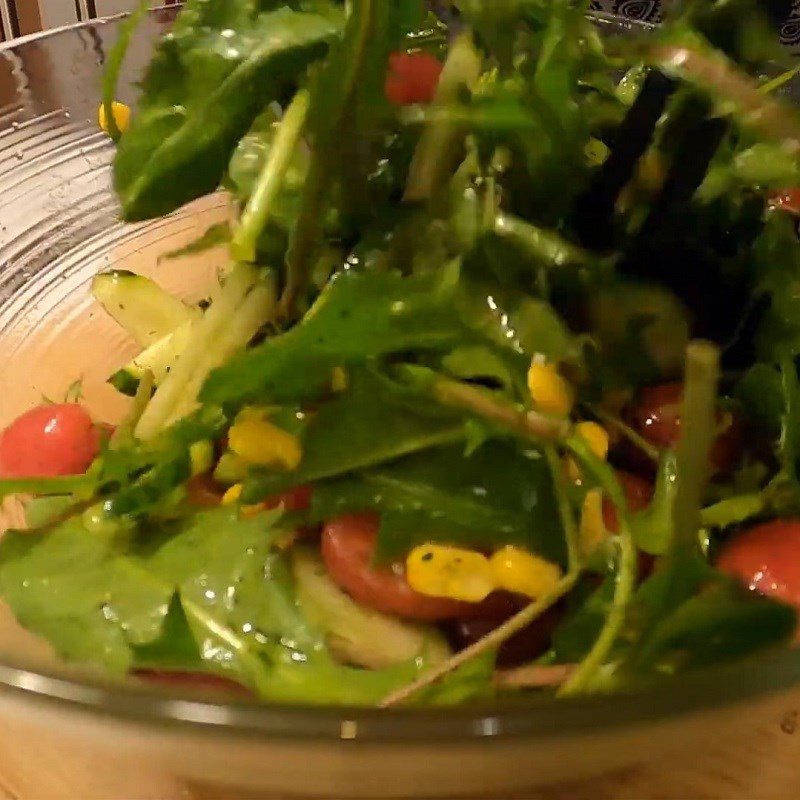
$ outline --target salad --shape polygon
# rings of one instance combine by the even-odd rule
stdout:
[[[231,257],[203,304],[188,305],[142,275],[112,271],[95,276],[96,301],[139,343],[140,353],[108,379],[131,402],[126,418],[114,428],[93,419],[76,396],[27,411],[0,435],[0,493],[27,495],[27,529],[7,531],[0,541],[0,594],[22,625],[49,641],[61,657],[144,679],[219,680],[271,702],[362,705],[449,704],[504,694],[549,693],[559,697],[636,688],[687,671],[792,645],[800,602],[800,254],[796,226],[800,200],[800,117],[781,92],[798,70],[777,47],[772,27],[784,4],[751,0],[684,1],[657,30],[603,39],[579,0],[460,0],[432,12],[422,0],[187,0],[143,76],[136,111],[116,102],[115,82],[140,11],[130,18],[109,60],[99,121],[115,141],[114,182],[124,221],[155,219],[217,189],[228,192],[238,213],[171,258],[225,244]]]

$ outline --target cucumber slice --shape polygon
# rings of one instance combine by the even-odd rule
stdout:
[[[138,423],[135,433],[139,439],[149,440],[166,427],[192,412],[197,404],[197,395],[208,374],[238,351],[244,349],[261,327],[273,319],[277,302],[274,274],[240,263],[234,266],[205,313],[190,324],[190,340],[153,396]]]
[[[405,663],[416,658],[424,658],[429,666],[442,662],[452,654],[442,634],[432,626],[402,621],[394,617],[363,607],[354,601],[336,585],[328,575],[319,556],[309,548],[295,547],[292,553],[292,562],[299,602],[306,616],[325,633],[329,647],[336,657],[346,663],[374,669]]]
[[[148,348],[181,326],[198,317],[200,312],[164,290],[149,278],[126,271],[117,270],[96,274],[92,284],[93,295],[108,313],[144,348]]]
[[[191,333],[191,321],[184,324],[146,349],[109,378],[109,382],[119,391],[123,394],[131,396],[135,395],[141,378],[145,371],[150,370],[153,374],[154,385],[158,386],[165,378],[176,359],[185,349],[190,339]]]

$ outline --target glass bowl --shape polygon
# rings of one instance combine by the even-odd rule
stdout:
[[[44,769],[51,771],[57,754],[71,764],[109,763],[120,786],[103,785],[110,796],[135,796],[138,763],[185,781],[210,785],[210,797],[229,792],[335,797],[488,796],[586,776],[685,751],[698,756],[713,742],[717,750],[742,738],[758,723],[777,724],[800,700],[800,652],[786,651],[743,663],[681,677],[660,688],[627,695],[558,701],[536,696],[492,706],[388,711],[268,706],[243,698],[113,681],[82,668],[60,664],[47,647],[20,629],[8,614],[0,614],[0,717],[26,747],[32,736]],[[136,225],[120,224],[110,182],[111,144],[96,124],[102,64],[118,30],[119,17],[81,24],[0,45],[0,408],[0,426],[43,397],[61,398],[77,377],[94,416],[113,422],[124,410],[123,400],[105,384],[106,377],[133,354],[132,344],[91,301],[87,285],[97,271],[113,267],[153,275],[164,285],[195,302],[227,254],[222,250],[160,263],[158,257],[187,243],[230,212],[225,195],[215,194],[163,219]],[[154,11],[135,35],[119,91],[120,100],[135,105],[135,82],[155,40],[169,25],[175,6]],[[6,524],[18,518],[19,508],[9,502],[4,509]],[[601,16],[599,24],[619,32],[624,26]]]

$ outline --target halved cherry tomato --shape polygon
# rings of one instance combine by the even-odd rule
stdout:
[[[633,473],[617,470],[616,476],[624,493],[630,513],[640,511],[649,505],[653,495],[653,487],[651,483],[643,478]],[[618,531],[618,517],[616,508],[608,498],[604,498],[602,510],[604,523],[607,529],[614,533]],[[655,562],[654,557],[639,550],[638,555],[638,574],[642,579],[651,573]]]
[[[0,434],[0,478],[31,478],[81,474],[85,471],[99,452],[101,433],[85,409],[76,403],[41,405],[21,415]]]
[[[762,594],[778,598],[800,609],[800,519],[782,519],[759,524],[739,534],[723,547],[716,563],[718,569],[740,580],[749,588]]]
[[[771,208],[777,209],[792,214],[800,216],[800,187],[792,187],[787,189],[777,190],[770,193],[768,201]]]
[[[205,691],[216,693],[243,695],[251,694],[247,688],[236,682],[220,676],[182,671],[173,671],[149,669],[141,669],[134,672],[136,676],[150,683],[160,684],[169,687],[180,687],[192,690]]]
[[[679,381],[647,387],[640,391],[638,400],[632,411],[632,422],[637,431],[650,443],[661,449],[675,446],[680,436],[681,426],[680,416],[683,387]],[[718,434],[712,445],[710,457],[712,466],[719,472],[724,472],[730,469],[739,457],[742,449],[742,429],[741,420],[736,413],[717,411]]]
[[[433,621],[473,616],[485,607],[483,603],[469,603],[423,595],[413,590],[406,581],[402,564],[384,567],[374,566],[373,561],[380,519],[374,514],[343,515],[326,523],[322,532],[321,549],[324,562],[331,578],[357,601],[370,608],[409,619]]]
[[[402,52],[395,52],[389,55],[389,63],[385,83],[385,93],[388,100],[395,105],[407,105],[417,103],[430,103],[433,99],[442,69],[442,63],[432,55],[425,52],[406,53]]]
[[[301,511],[309,508],[311,501],[312,488],[308,485],[301,485],[293,488],[287,491],[269,498],[265,502],[265,507],[269,509],[277,508],[281,504],[285,511]]]
[[[633,512],[642,510],[648,506],[652,498],[653,492],[653,487],[648,481],[632,473],[617,470],[616,476],[625,495],[629,510]],[[615,505],[607,498],[603,498],[603,520],[606,528],[615,533],[618,527],[618,519]]]
[[[554,606],[532,623],[504,642],[498,650],[497,665],[506,667],[518,665],[532,660],[543,654],[549,647],[553,631],[564,613],[559,606]],[[511,607],[507,613],[483,616],[469,619],[461,619],[451,624],[450,638],[456,649],[463,649],[482,638],[504,622],[519,610],[530,603],[530,599],[514,598],[516,602]]]

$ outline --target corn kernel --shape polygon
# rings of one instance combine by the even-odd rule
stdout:
[[[345,391],[348,387],[348,376],[346,370],[342,367],[334,367],[332,371],[331,386],[332,391],[338,393]]]
[[[575,431],[587,444],[594,455],[603,460],[607,459],[610,443],[610,438],[607,432],[603,427],[596,423],[591,421],[579,422],[575,427]],[[581,475],[580,468],[572,457],[567,459],[567,473],[569,477],[573,482],[577,483],[581,481]]]
[[[299,440],[295,436],[276,426],[264,418],[248,418],[237,421],[231,428],[228,435],[229,449],[251,464],[293,470],[298,466],[302,457],[302,451]]]
[[[242,483],[237,483],[228,488],[223,495],[221,501],[222,505],[231,505],[235,503],[240,499],[243,489]]]
[[[582,555],[587,556],[598,547],[606,537],[607,533],[603,517],[603,495],[602,490],[596,488],[588,491],[584,499],[579,529],[580,548]]]
[[[478,552],[449,546],[428,544],[414,548],[408,556],[406,562],[406,578],[411,588],[422,594],[470,602],[479,602],[495,589],[491,567],[487,558]]]
[[[241,516],[245,518],[251,518],[256,516],[266,509],[266,505],[262,503],[243,505],[240,510]]]
[[[533,599],[540,598],[555,588],[562,576],[562,572],[559,566],[520,548],[512,546],[506,546],[492,555],[490,562],[496,587],[512,592],[525,595]]]
[[[571,386],[558,372],[555,365],[534,360],[529,369],[527,379],[529,389],[535,408],[543,413],[558,416],[568,416],[571,411],[574,401],[574,394]]]
[[[586,442],[593,453],[600,459],[605,460],[608,455],[610,438],[606,430],[601,426],[595,422],[589,421],[579,422],[575,427],[576,433]]]
[[[189,449],[189,453],[191,469],[191,475],[194,477],[202,474],[210,470],[213,464],[214,453],[212,441],[207,440],[202,440],[192,444]]]
[[[124,132],[129,127],[131,118],[131,111],[130,107],[123,103],[115,101],[112,104],[112,111],[114,119],[120,132]],[[98,122],[100,127],[104,132],[109,133],[109,127],[104,104],[100,104],[98,112]]]

